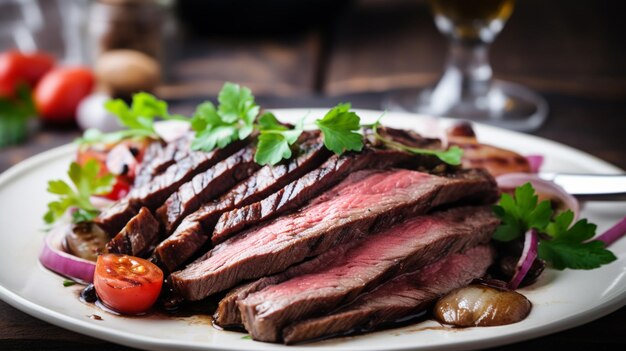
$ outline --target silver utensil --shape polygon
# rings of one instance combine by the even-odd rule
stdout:
[[[563,173],[543,173],[539,173],[540,178],[551,181],[561,186],[567,192],[583,200],[610,201],[622,201],[626,200],[626,174],[585,174]]]

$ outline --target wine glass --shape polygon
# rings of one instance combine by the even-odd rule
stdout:
[[[489,47],[511,14],[516,0],[431,0],[436,26],[451,41],[444,74],[435,86],[425,90],[418,95],[408,93],[393,95],[386,100],[387,109],[417,112],[432,115],[466,119],[520,131],[532,131],[540,127],[547,117],[548,105],[542,97],[530,90],[518,84],[493,79],[488,55]]]

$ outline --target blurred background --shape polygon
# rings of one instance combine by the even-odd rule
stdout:
[[[0,172],[34,154],[71,142],[82,133],[81,128],[97,124],[89,107],[80,119],[76,105],[90,99],[99,105],[110,96],[128,99],[133,92],[145,89],[168,101],[172,111],[189,115],[200,101],[214,98],[226,80],[250,87],[264,108],[311,107],[330,107],[349,100],[355,108],[384,109],[394,94],[416,94],[437,82],[443,75],[450,41],[436,27],[429,0],[15,0],[0,0],[0,81],[15,56],[10,50],[45,55],[41,61],[52,70],[70,69],[50,82],[52,94],[38,93],[46,77],[23,92],[12,90],[5,94],[0,83]],[[511,16],[491,47],[489,55],[495,78],[524,85],[543,97],[549,107],[548,117],[533,133],[586,151],[626,169],[624,133],[626,124],[626,30],[621,1],[607,0],[492,0],[496,3],[516,3]],[[0,302],[0,348],[33,349],[55,349],[80,349],[97,344],[101,350],[123,348],[81,336],[34,319]],[[524,350],[549,345],[581,348],[587,346],[624,346],[623,327],[625,308],[592,324],[506,348]],[[64,111],[56,101],[79,89]]]
[[[134,91],[147,90],[168,101],[175,112],[190,113],[198,102],[215,96],[226,80],[250,87],[261,105],[268,108],[293,107],[328,107],[342,101],[349,101],[357,108],[384,109],[389,96],[399,93],[415,94],[436,83],[443,74],[449,42],[436,28],[429,0],[217,0],[205,1],[183,0],[0,0],[0,51],[43,52],[55,58],[55,67],[85,66],[96,77],[90,92],[126,98]],[[513,13],[492,46],[489,54],[495,78],[518,83],[533,90],[546,99],[549,109],[548,119],[533,133],[577,147],[624,167],[623,148],[617,146],[626,127],[626,48],[624,44],[626,27],[621,15],[621,2],[608,0],[552,1],[530,0],[483,0],[484,3],[515,3]],[[56,116],[39,110],[34,112],[42,121],[30,120],[24,138],[28,143],[0,149],[0,163],[3,169],[29,155],[70,141],[80,133],[73,115]],[[580,138],[580,133],[589,130],[602,137]],[[6,134],[15,135],[6,124],[0,126]]]
[[[258,1],[236,0],[0,0],[0,51],[17,49],[23,52],[44,52],[56,58],[55,67],[83,65],[96,76],[93,91],[123,98],[138,90],[148,90],[169,101],[174,111],[189,114],[198,102],[215,96],[225,81],[232,81],[250,87],[263,107],[328,107],[340,101],[350,101],[357,108],[384,109],[388,97],[399,92],[413,94],[436,83],[443,73],[449,42],[436,28],[429,0],[270,0]],[[616,144],[626,127],[626,47],[624,43],[626,27],[621,17],[621,2],[607,0],[553,1],[530,0],[510,1],[496,0],[491,3],[515,3],[512,15],[491,47],[489,55],[495,78],[518,83],[535,91],[548,101],[549,118],[533,133],[572,145],[625,167],[622,151]],[[29,143],[9,155],[0,149],[0,161],[6,167],[25,155],[70,141],[80,133],[74,121],[77,116],[49,117],[40,111],[33,114],[43,115],[43,122],[29,122]],[[579,138],[579,133],[590,129],[603,138]]]

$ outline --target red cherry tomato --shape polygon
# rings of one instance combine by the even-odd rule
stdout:
[[[104,195],[104,197],[111,200],[116,201],[122,198],[127,195],[130,190],[130,184],[123,179],[119,177],[118,177],[110,193]]]
[[[73,68],[59,68],[52,71],[45,75],[39,83],[36,88],[34,96],[36,107],[41,117],[45,120],[55,122],[67,122],[73,120],[75,115],[76,110],[80,101],[90,94],[94,86],[94,77],[92,72],[85,68],[75,67]]]
[[[18,84],[23,83],[33,87],[54,65],[55,61],[53,57],[44,53],[40,53],[24,54],[14,50],[0,54],[0,97],[8,97],[13,96]]]
[[[116,254],[106,254],[98,256],[94,276],[94,284],[97,295],[104,305],[118,312],[126,314],[137,314],[146,311],[154,304],[158,297],[162,286],[163,278],[163,272],[154,264],[146,260],[132,256]]]

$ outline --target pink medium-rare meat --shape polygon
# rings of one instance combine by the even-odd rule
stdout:
[[[171,274],[170,280],[174,289],[185,298],[193,301],[202,299],[212,294],[232,287],[244,280],[257,278],[282,271],[292,265],[324,252],[337,245],[363,237],[382,228],[387,228],[409,217],[427,212],[434,207],[470,198],[480,198],[484,201],[492,201],[498,192],[493,178],[479,170],[463,171],[454,178],[445,178],[408,170],[389,170],[385,171],[363,171],[353,174],[318,200],[295,213],[281,217],[265,225],[251,229],[218,245],[199,259],[182,270]]]
[[[362,295],[352,302],[326,315],[303,320],[287,326],[282,332],[282,338],[285,343],[290,344],[317,339],[327,336],[340,335],[352,332],[368,331],[382,324],[389,323],[417,314],[427,308],[439,298],[453,290],[467,285],[473,280],[483,276],[493,261],[493,251],[488,245],[482,245],[446,257],[419,270],[399,276],[379,286],[371,292]]]
[[[316,270],[267,287],[237,302],[245,328],[255,340],[276,342],[281,340],[281,329],[290,323],[309,317],[329,312],[344,303],[351,301],[362,292],[370,290],[393,276],[428,265],[446,256],[489,241],[499,222],[489,207],[461,207],[416,217],[365,238],[358,244],[339,257]]]

